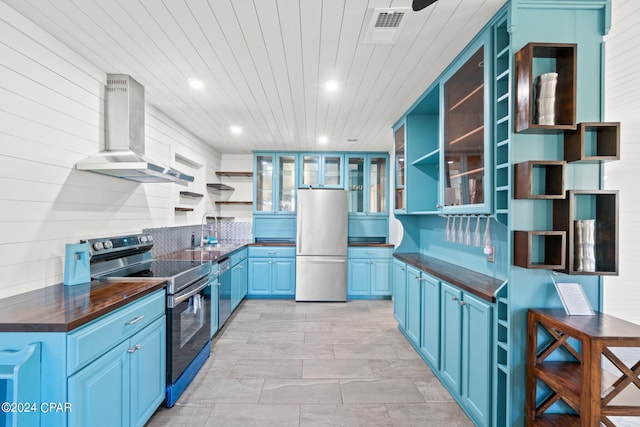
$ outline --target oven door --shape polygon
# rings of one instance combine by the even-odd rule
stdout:
[[[167,296],[167,384],[173,384],[185,370],[210,339],[211,306],[210,277],[208,276],[193,283],[176,294]]]

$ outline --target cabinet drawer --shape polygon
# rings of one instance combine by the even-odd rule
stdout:
[[[230,255],[230,260],[231,266],[235,266],[238,263],[247,258],[247,248],[243,248],[235,252]]]
[[[105,353],[111,348],[140,330],[165,313],[165,306],[166,302],[164,290],[160,290],[144,298],[119,309],[96,320],[67,335],[67,364],[68,376],[101,355]]]
[[[348,258],[391,258],[393,250],[393,247],[348,247]]]
[[[249,247],[249,257],[263,257],[267,258],[286,257],[295,257],[295,247],[276,247],[256,246],[254,247]]]

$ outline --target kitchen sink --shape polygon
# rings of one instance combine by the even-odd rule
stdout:
[[[207,245],[203,246],[200,246],[192,248],[188,248],[184,250],[190,252],[199,251],[221,251],[219,252],[230,251],[235,249],[239,246],[237,245]]]

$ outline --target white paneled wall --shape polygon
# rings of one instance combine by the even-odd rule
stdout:
[[[64,246],[83,238],[140,232],[143,228],[165,226],[181,223],[199,223],[203,210],[212,204],[204,181],[215,181],[214,171],[220,167],[220,156],[157,109],[147,104],[146,125],[147,155],[157,161],[184,169],[189,167],[175,161],[176,154],[191,160],[190,171],[200,178],[191,190],[206,194],[189,217],[181,217],[174,212],[177,194],[182,187],[175,184],[142,184],[73,169],[76,162],[104,148],[103,120],[103,97],[105,73],[81,57],[5,4],[0,3],[0,133],[0,298],[62,282]],[[112,72],[127,72],[127,70],[106,70]]]
[[[612,0],[612,29],[606,40],[605,121],[621,121],[621,160],[605,164],[605,185],[607,189],[620,189],[620,214],[619,277],[605,277],[604,300],[604,308],[606,312],[640,324],[640,281],[638,281],[638,261],[640,257],[640,192],[638,188],[638,166],[640,162],[640,77],[640,45],[637,41],[640,37],[640,3],[636,0]]]

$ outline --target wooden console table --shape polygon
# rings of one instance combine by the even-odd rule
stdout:
[[[611,349],[618,347],[631,347],[640,348],[640,326],[600,312],[592,316],[569,316],[562,310],[543,309],[539,310],[529,309],[528,314],[527,361],[526,384],[526,410],[528,426],[601,426],[615,426],[609,416],[640,416],[640,360],[627,367]],[[573,409],[576,414],[557,414],[546,412],[560,399]],[[617,376],[601,369],[604,357],[618,369]],[[538,398],[539,382],[546,384],[551,391]]]

